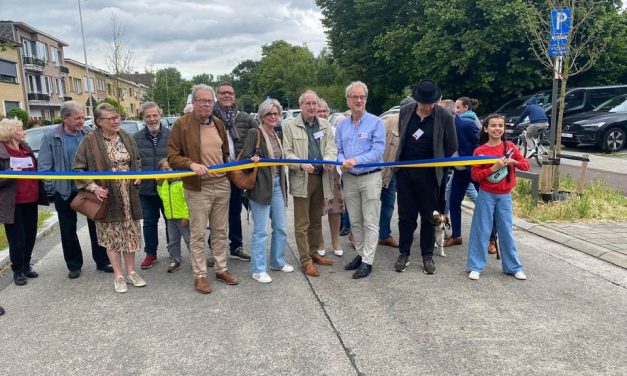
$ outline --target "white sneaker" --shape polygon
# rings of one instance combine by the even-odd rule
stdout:
[[[526,280],[527,278],[527,277],[523,271],[519,271],[514,274],[514,277],[519,280]]]
[[[338,249],[333,251],[336,256],[341,257],[343,255],[343,251],[342,249]]]
[[[254,273],[252,274],[252,278],[261,283],[268,283],[272,282],[272,280],[270,276],[265,272],[261,272],[263,273]]]
[[[317,251],[320,256],[325,256],[326,251],[323,249],[321,250],[319,250]]]
[[[142,278],[134,271],[128,275],[128,278],[131,283],[136,287],[142,287],[146,286],[146,281]]]
[[[114,288],[116,293],[125,293],[129,290],[128,289],[126,282],[123,276],[114,279]]]
[[[280,271],[287,273],[290,273],[294,271],[294,267],[291,265],[286,263],[286,264],[282,265],[284,266],[280,268],[275,267],[271,267],[271,270]]]
[[[479,280],[480,277],[480,273],[476,271],[471,271],[468,276],[469,279],[474,280]]]

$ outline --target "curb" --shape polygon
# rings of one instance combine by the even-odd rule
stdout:
[[[571,236],[567,234],[548,228],[541,224],[529,222],[523,219],[513,217],[513,226],[533,234],[594,257],[605,261],[621,268],[627,269],[627,255],[623,254]],[[462,203],[462,208],[471,213],[474,209],[474,204],[464,201]]]
[[[54,210],[49,210],[54,214],[42,223],[42,228],[38,232],[36,236],[36,240],[39,239],[48,233],[58,222],[58,217]],[[0,270],[2,269],[10,263],[10,257],[8,247],[7,248],[0,250]]]

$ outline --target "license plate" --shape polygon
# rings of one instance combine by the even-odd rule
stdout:
[[[573,138],[573,134],[569,133],[562,133],[562,138],[568,138],[572,139]]]
[[[507,129],[506,128],[505,133],[513,133],[513,130],[511,129]]]

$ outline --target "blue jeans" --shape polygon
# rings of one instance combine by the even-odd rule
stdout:
[[[158,223],[160,216],[160,212],[162,213],[165,220],[165,215],[163,212],[163,203],[158,195],[140,195],[140,201],[143,217],[143,226],[142,224],[144,240],[144,252],[150,255],[156,256],[158,245]],[[167,237],[167,221],[166,223],[166,239]]]
[[[450,189],[450,197],[447,201],[447,205],[449,205],[452,231],[452,237],[457,238],[461,236],[461,220],[462,212],[461,208],[464,195],[468,193],[471,188],[474,193],[474,197],[469,197],[472,201],[476,203],[477,191],[479,187],[478,183],[471,180],[471,172],[467,169],[462,170],[455,170],[452,177],[449,181]]]
[[[181,219],[169,219],[166,221],[167,225],[167,230],[169,239],[167,247],[171,260],[176,261],[181,261],[181,239],[182,237],[187,246],[188,250],[190,249],[190,232],[189,219],[187,224],[183,224]]]
[[[456,169],[453,174],[447,179],[445,194],[445,201],[446,201],[444,213],[442,214],[448,215],[450,212],[450,202],[451,194],[452,180]],[[465,192],[466,197],[474,203],[476,201],[479,188],[478,184],[468,184],[467,188]],[[462,199],[463,201],[463,196]]]
[[[512,228],[512,201],[511,194],[495,194],[480,190],[478,195],[472,220],[468,250],[467,270],[481,272],[483,271],[487,262],[488,255],[487,250],[494,219],[496,221],[502,265],[502,269],[504,273],[513,274],[519,271],[523,268],[518,256]]]
[[[267,223],[269,218],[271,221],[272,233],[270,258],[272,267],[277,268],[282,268],[285,264],[285,248],[287,240],[286,225],[286,208],[279,177],[275,176],[273,180],[273,187],[271,205],[266,205],[260,204],[252,200],[249,202],[254,225],[253,226],[251,245],[251,260],[250,265],[252,273],[257,273],[266,272],[266,244],[268,236],[267,231]]]
[[[391,237],[391,230],[390,226],[392,217],[394,211],[394,207],[396,199],[396,176],[392,173],[392,177],[387,188],[382,189],[380,197],[381,205],[379,223],[379,239],[386,239]]]

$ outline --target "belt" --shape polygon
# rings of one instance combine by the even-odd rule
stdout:
[[[349,172],[347,173],[354,176],[362,176],[371,174],[376,173],[381,171],[381,169],[377,169],[373,170],[357,174]]]

